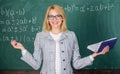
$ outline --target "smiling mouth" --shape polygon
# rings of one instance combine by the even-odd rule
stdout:
[[[58,22],[52,22],[53,25],[58,25],[60,23]]]

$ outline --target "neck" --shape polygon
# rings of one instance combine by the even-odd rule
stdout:
[[[53,29],[50,31],[54,34],[58,34],[62,32],[60,29]]]

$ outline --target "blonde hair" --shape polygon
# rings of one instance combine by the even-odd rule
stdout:
[[[67,30],[66,21],[66,16],[64,11],[63,8],[58,5],[51,5],[53,6],[49,6],[46,12],[46,14],[44,19],[43,26],[42,30],[45,31],[51,31],[52,28],[48,20],[48,16],[51,9],[53,9],[62,16],[63,20],[62,24],[61,25],[61,31],[63,32]]]

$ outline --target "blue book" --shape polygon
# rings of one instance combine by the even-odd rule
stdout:
[[[92,44],[87,46],[88,49],[94,52],[101,52],[105,46],[109,46],[111,51],[112,47],[113,48],[116,43],[117,39],[116,37],[112,38],[96,43]]]

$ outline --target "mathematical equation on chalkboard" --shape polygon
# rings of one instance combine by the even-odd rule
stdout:
[[[37,17],[35,16],[27,18],[25,15],[26,15],[26,12],[24,8],[16,10],[15,10],[8,8],[9,9],[5,8],[0,8],[0,17],[1,15],[0,22],[0,27],[1,25],[0,33],[1,31],[0,36],[0,41],[9,41],[14,39],[20,41],[28,42],[29,41],[34,41],[34,37],[29,36],[25,35],[24,36],[19,34],[19,33],[23,33],[23,34],[29,31],[29,32],[33,33],[31,32],[36,32],[41,30],[41,26],[37,26],[36,28],[35,24],[37,23]],[[9,35],[3,35],[6,33],[12,33]],[[19,35],[12,35],[14,34],[18,33],[17,34]]]
[[[109,11],[113,9],[115,7],[113,3],[109,3],[103,4],[99,3],[101,4],[93,5],[83,5],[79,6],[75,4],[69,4],[71,5],[68,4],[64,7],[65,11],[70,12],[75,12],[75,11],[84,13],[85,12],[96,12],[105,11]]]

